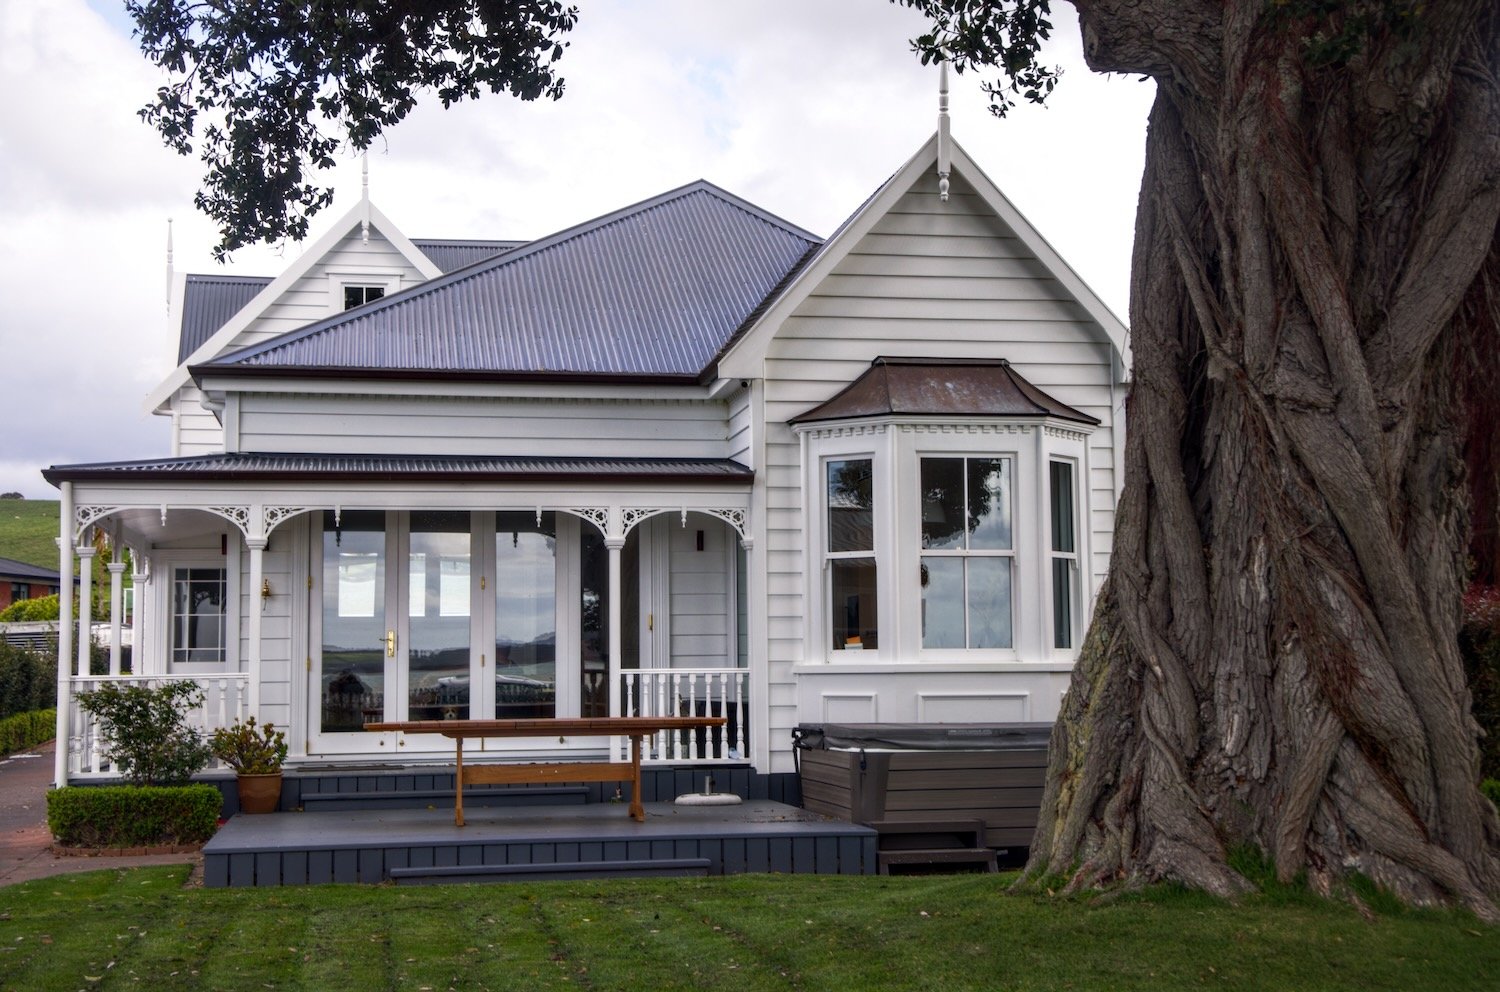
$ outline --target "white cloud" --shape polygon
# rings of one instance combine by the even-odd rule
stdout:
[[[912,10],[866,0],[656,0],[632,3],[583,0],[579,27],[561,64],[569,85],[561,102],[524,103],[496,94],[446,111],[427,101],[371,155],[372,197],[406,234],[419,237],[537,237],[702,177],[819,234],[828,234],[923,142],[936,125],[936,69],[919,65],[907,42],[923,25]],[[0,21],[0,85],[11,98],[0,105],[0,224],[0,338],[7,364],[0,374],[11,409],[26,412],[0,442],[0,491],[55,494],[35,473],[44,464],[167,455],[166,421],[140,415],[140,399],[169,369],[176,352],[167,334],[164,301],[166,217],[175,217],[177,271],[211,271],[215,232],[192,208],[198,164],[167,151],[135,114],[161,79],[136,50],[114,8],[91,10],[82,0],[20,1]],[[1054,54],[1067,72],[1046,109],[1022,107],[1001,123],[988,116],[974,75],[954,79],[953,133],[1020,209],[1116,311],[1124,314],[1132,224],[1151,86],[1096,76],[1083,66],[1071,11],[1060,9]],[[228,271],[275,274],[300,250],[290,245],[284,257],[265,247],[238,252]],[[350,157],[331,172],[338,200],[323,221],[344,211],[360,192],[359,164]]]

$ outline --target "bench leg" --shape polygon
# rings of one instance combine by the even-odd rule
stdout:
[[[456,740],[455,808],[455,825],[462,828],[465,824],[463,812],[464,772],[463,765],[463,739],[459,736]]]
[[[645,818],[641,795],[641,776],[640,769],[642,744],[640,735],[632,736],[632,793],[629,811],[630,817],[638,822],[643,822]]]

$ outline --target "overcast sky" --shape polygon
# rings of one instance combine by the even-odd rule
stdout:
[[[561,65],[568,87],[561,102],[525,103],[494,94],[445,112],[430,98],[370,154],[372,199],[408,237],[535,238],[702,177],[816,234],[827,235],[923,143],[936,126],[937,70],[920,66],[907,41],[923,27],[915,13],[878,0],[577,0],[581,18]],[[191,206],[199,178],[196,160],[169,153],[135,113],[163,80],[134,47],[119,0],[8,0],[0,26],[0,111],[0,374],[8,422],[0,437],[0,490],[55,499],[38,470],[47,465],[168,455],[167,420],[144,413],[142,399],[171,369],[175,356],[166,307],[166,225],[174,218],[176,271],[276,275],[300,250],[244,249],[223,269],[210,260],[216,234]],[[1101,77],[1085,69],[1070,6],[1057,4],[1051,56],[1065,73],[1047,108],[1023,108],[1003,122],[989,116],[974,76],[953,80],[953,134],[1001,189],[1116,312],[1125,317],[1132,227],[1152,84],[1129,77]],[[313,238],[359,198],[359,164],[352,156],[334,171],[335,205],[313,221]]]

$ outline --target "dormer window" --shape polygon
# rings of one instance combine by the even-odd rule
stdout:
[[[343,309],[347,310],[383,298],[387,288],[383,285],[350,285],[346,284],[343,288],[344,305]]]

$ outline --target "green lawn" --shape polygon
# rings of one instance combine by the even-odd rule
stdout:
[[[867,878],[759,875],[716,879],[540,883],[412,888],[336,886],[258,890],[183,889],[186,868],[147,868],[64,876],[0,889],[0,989],[305,990],[752,989],[830,990],[928,989],[1105,990],[1212,989],[1495,990],[1500,973],[1500,932],[1461,914],[1384,909],[1374,921],[1300,893],[1259,896],[1235,907],[1189,893],[1164,890],[1103,905],[1006,894],[994,876]]]
[[[59,565],[56,541],[59,533],[59,505],[57,500],[0,500],[0,556],[55,570]]]

